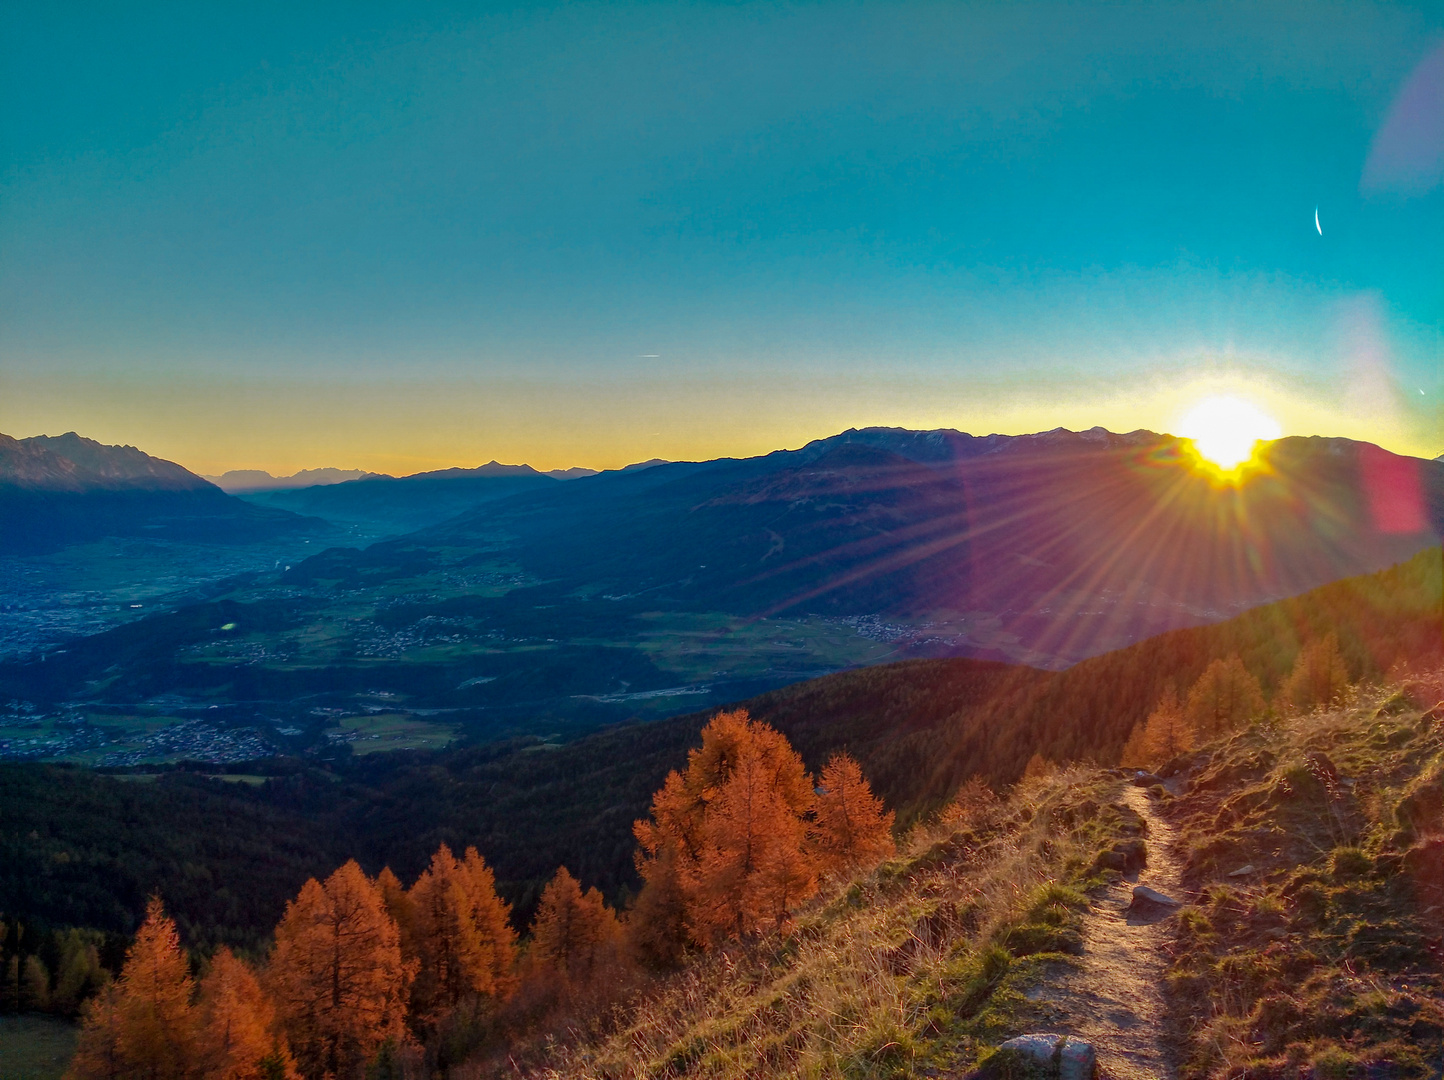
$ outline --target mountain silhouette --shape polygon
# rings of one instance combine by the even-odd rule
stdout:
[[[128,446],[109,446],[70,432],[60,436],[38,436],[19,440],[0,434],[0,553],[39,553],[108,536],[134,536],[219,543],[246,543],[300,533],[320,535],[332,530],[325,522],[287,512],[253,506],[233,497],[183,467]]]

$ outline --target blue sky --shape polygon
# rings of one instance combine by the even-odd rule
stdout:
[[[1429,65],[1444,47],[1444,8],[1434,4],[831,4],[436,5],[422,18],[403,4],[7,5],[0,68],[0,430],[19,435],[68,429],[141,446],[200,469],[337,465],[405,470],[502,458],[549,466],[759,452],[868,422],[1012,431],[1055,426],[1168,427],[1191,397],[1220,387],[1258,399],[1296,433],[1351,434],[1415,453],[1444,452],[1439,399],[1444,390],[1444,84]]]

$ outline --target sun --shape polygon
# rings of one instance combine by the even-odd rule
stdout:
[[[1273,440],[1281,437],[1282,429],[1276,420],[1250,401],[1230,396],[1210,396],[1199,401],[1184,414],[1179,426],[1179,434],[1190,440],[1199,456],[1224,474],[1234,474],[1254,456],[1259,443]]]

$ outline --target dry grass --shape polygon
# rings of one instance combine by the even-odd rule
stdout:
[[[1121,837],[1127,810],[1109,804],[1119,782],[1115,776],[1080,767],[1028,783],[1004,803],[913,829],[898,857],[857,880],[836,882],[799,914],[785,934],[704,956],[592,1031],[577,1031],[522,1058],[516,1051],[498,1072],[583,1080],[683,1077],[902,1077],[930,1067],[961,1068],[1026,1024],[1032,1007],[1021,992],[1046,969],[1077,949],[1077,914],[1087,900],[1078,890],[1099,882],[1095,858]]]
[[[1188,1037],[1187,1077],[1335,1075],[1424,1076],[1444,1055],[1444,974],[1439,963],[1444,895],[1427,871],[1443,858],[1444,738],[1438,709],[1439,673],[1382,688],[1356,688],[1343,704],[1248,729],[1201,752],[1190,763],[1185,793],[1171,807],[1190,849],[1186,873],[1200,900],[1182,913],[1170,983],[1176,1022]]]

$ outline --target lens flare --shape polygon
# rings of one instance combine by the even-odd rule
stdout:
[[[1179,434],[1190,440],[1200,457],[1224,473],[1234,473],[1253,457],[1259,443],[1278,439],[1283,432],[1277,421],[1251,402],[1231,396],[1212,396],[1199,401],[1182,418]]]

